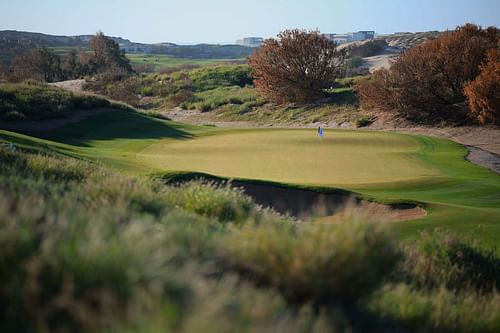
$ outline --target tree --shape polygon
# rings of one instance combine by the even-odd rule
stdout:
[[[397,112],[411,119],[432,121],[445,120],[462,120],[467,117],[464,106],[466,98],[464,94],[464,86],[479,74],[481,65],[486,58],[488,50],[494,47],[500,31],[493,27],[483,29],[475,25],[467,24],[453,31],[442,34],[439,38],[427,41],[406,51],[394,62],[389,70],[383,70],[373,75],[370,80],[362,82],[356,87],[363,107],[372,107]]]
[[[71,50],[65,57],[62,65],[62,69],[68,79],[73,79],[78,77],[81,75],[80,70],[80,63],[79,63],[77,54],[75,50]]]
[[[132,68],[129,61],[126,57],[124,52],[120,50],[119,45],[110,38],[106,36],[101,32],[98,32],[90,41],[90,47],[94,52],[92,61],[90,63],[91,71],[96,73],[109,72],[120,74],[127,74],[133,72]]]
[[[53,82],[62,79],[64,75],[61,66],[60,58],[45,47],[30,50],[26,53],[15,58],[13,64],[13,68],[14,76],[19,80],[28,79],[32,79],[45,82]]]
[[[481,73],[472,81],[465,86],[464,92],[468,99],[470,114],[472,118],[477,120],[482,124],[493,124],[500,125],[500,37],[498,43],[498,48],[489,50],[487,60],[481,67]]]
[[[8,78],[8,73],[4,65],[0,62],[0,81],[5,80]]]
[[[337,49],[335,44],[316,31],[308,32],[300,30],[287,30],[280,33],[277,39],[268,39],[250,56],[249,60],[256,89],[272,101],[280,103],[287,102],[297,102],[302,103],[312,101],[322,96],[325,89],[330,87],[335,80],[345,70],[345,53]]]

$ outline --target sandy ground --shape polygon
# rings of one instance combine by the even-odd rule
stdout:
[[[74,80],[70,80],[52,83],[48,84],[51,85],[68,90],[74,92],[82,92],[85,81],[84,79],[78,79]]]
[[[384,68],[388,69],[391,65],[391,60],[395,59],[400,53],[400,49],[392,47],[387,47],[385,51],[382,54],[370,57],[363,58],[363,67],[367,67],[371,73],[379,69]]]
[[[345,221],[345,217],[354,216],[373,222],[396,222],[414,220],[426,216],[426,210],[420,207],[408,204],[400,205],[386,205],[357,199],[348,194],[330,193],[321,193],[310,190],[289,188],[264,184],[259,184],[235,181],[232,185],[243,189],[245,193],[253,198],[259,204],[265,207],[271,207],[276,211],[282,214],[293,216],[307,222],[332,223]]]

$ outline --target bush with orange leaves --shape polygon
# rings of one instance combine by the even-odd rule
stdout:
[[[466,120],[468,116],[465,105],[466,97],[464,93],[464,88],[467,83],[475,79],[480,73],[482,63],[486,60],[488,50],[495,48],[500,32],[497,28],[492,27],[485,29],[475,25],[467,24],[453,31],[444,33],[440,37],[416,46],[403,53],[392,65],[390,69],[383,69],[374,73],[370,79],[360,82],[356,88],[360,98],[361,105],[365,108],[370,107],[397,113],[409,119],[421,122],[453,121],[458,122]]]
[[[314,101],[322,96],[325,88],[330,88],[337,77],[344,73],[345,67],[345,51],[338,50],[335,44],[316,31],[309,32],[297,29],[284,31],[279,34],[277,39],[267,39],[250,57],[248,62],[251,67],[255,86],[259,92],[270,100],[278,103],[295,102],[302,103]]]
[[[464,91],[468,99],[470,112],[471,117],[478,120],[482,124],[493,124],[500,125],[500,38],[498,44],[499,48],[490,50],[488,53],[488,58],[484,65],[481,68],[481,72],[477,78],[466,85]]]

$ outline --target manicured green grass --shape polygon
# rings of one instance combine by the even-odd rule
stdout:
[[[393,224],[403,237],[416,236],[419,231],[439,227],[471,235],[486,245],[497,245],[500,235],[500,178],[497,174],[465,161],[466,149],[451,141],[421,136],[376,132],[328,130],[324,139],[319,139],[314,129],[225,129],[190,126],[152,118],[132,112],[119,112],[93,116],[77,124],[73,124],[49,134],[46,141],[38,140],[38,144],[47,145],[63,153],[98,160],[131,173],[147,174],[153,172],[180,171],[196,171],[227,177],[268,180],[282,183],[341,188],[351,190],[380,201],[416,201],[425,205],[429,215],[419,220]],[[0,138],[14,141],[28,138],[0,130]]]
[[[430,177],[438,177],[443,175],[431,165],[421,162],[415,154],[420,148],[418,141],[408,136],[366,132],[327,131],[324,140],[318,137],[315,129],[270,129],[260,130],[250,129],[229,132],[224,134],[203,137],[193,140],[179,141],[168,144],[161,142],[147,147],[139,153],[138,157],[163,170],[187,170],[207,173],[222,176],[253,179],[265,179],[280,182],[321,186],[349,187],[362,184],[380,184],[401,181],[425,181]]]
[[[171,56],[166,55],[144,54],[127,54],[127,58],[130,59],[132,65],[142,65],[153,66],[156,71],[160,70],[163,68],[176,68],[187,65],[194,65],[203,67],[206,66],[244,60],[245,59],[195,59],[175,58]]]

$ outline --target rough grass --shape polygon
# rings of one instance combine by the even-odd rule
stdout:
[[[404,266],[404,275],[408,275],[410,280],[425,288],[431,289],[443,286],[449,289],[458,290],[474,289],[480,292],[488,292],[500,286],[500,261],[493,251],[487,251],[481,248],[473,240],[459,239],[452,235],[441,232],[423,233],[418,241],[406,250],[408,254]]]
[[[78,110],[110,107],[127,109],[127,106],[120,104],[111,102],[104,98],[92,95],[77,94],[58,88],[39,83],[3,84],[0,84],[0,120],[20,121],[27,120],[35,120],[51,118],[63,117],[73,110]]]
[[[389,228],[347,220],[342,226],[301,225],[268,212],[264,214],[248,197],[225,186],[196,182],[177,187],[166,186],[154,180],[129,176],[104,168],[97,164],[52,153],[29,152],[23,148],[13,154],[0,147],[0,294],[0,330],[7,332],[42,331],[56,332],[219,331],[277,332],[378,331],[396,330],[462,332],[497,332],[500,327],[498,312],[499,296],[495,290],[484,290],[480,293],[468,288],[456,291],[446,285],[431,289],[399,274],[405,267],[406,256],[415,256],[399,245]],[[426,240],[431,248],[441,249],[442,244],[433,237]],[[444,271],[450,266],[446,261],[438,260],[434,264]],[[244,214],[226,214],[228,205],[233,210],[240,207]],[[477,265],[477,274],[487,273],[487,265]],[[473,286],[474,276],[465,274]],[[480,253],[475,262],[486,259]]]
[[[387,231],[374,224],[369,225],[347,221],[333,231],[331,227],[321,226],[305,228],[269,223],[265,225],[248,225],[232,232],[224,242],[229,265],[244,275],[262,285],[276,288],[281,291],[290,302],[299,304],[311,302],[315,304],[344,303],[353,303],[367,296],[381,284],[384,279],[395,267],[399,258],[399,253]]]

